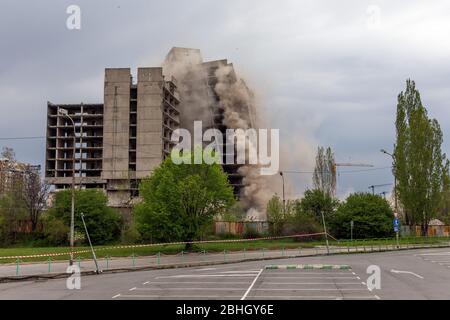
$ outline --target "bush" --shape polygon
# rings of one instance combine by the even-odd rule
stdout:
[[[64,223],[62,219],[51,218],[49,217],[43,219],[43,232],[44,236],[50,244],[59,246],[60,245],[67,245],[69,240],[69,236],[70,228]]]
[[[75,232],[85,235],[85,231],[81,220],[80,213],[83,213],[88,231],[93,244],[98,245],[112,242],[120,239],[122,220],[120,214],[114,209],[107,206],[107,198],[102,190],[94,189],[76,190],[75,203]],[[71,190],[64,190],[56,193],[53,207],[48,211],[49,223],[53,224],[62,231],[61,221],[65,227],[70,227],[71,205]],[[56,235],[49,231],[48,235],[54,240],[58,240],[61,234]],[[50,220],[59,220],[60,222]],[[88,239],[85,237],[85,242]]]
[[[122,232],[121,241],[124,244],[135,244],[140,242],[141,240],[141,236],[139,232],[136,228],[133,222],[130,225],[125,228]]]
[[[333,216],[329,224],[331,233],[336,237],[343,238],[350,238],[350,223],[354,220],[354,227],[353,234],[354,238],[377,238],[393,236],[393,213],[388,202],[383,197],[367,193],[357,193],[349,196],[343,204],[341,205]]]
[[[262,237],[262,234],[258,232],[255,228],[246,224],[244,228],[243,238],[248,239],[258,238]]]

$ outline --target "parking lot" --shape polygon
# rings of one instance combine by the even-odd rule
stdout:
[[[311,266],[296,268],[292,266],[281,265],[272,267],[268,266],[260,269],[227,270],[223,268],[208,268],[192,270],[183,274],[156,277],[135,287],[129,288],[128,292],[116,294],[112,299],[219,299],[248,300],[257,299],[261,300],[288,299],[330,299],[334,300],[353,299],[380,299],[377,295],[372,294],[358,275],[349,268],[342,269],[336,268],[322,268],[315,266]]]
[[[414,300],[431,299],[450,299],[450,252],[448,248],[433,248],[384,252],[291,258],[212,265],[201,267],[177,268],[118,273],[113,273],[81,277],[81,290],[68,290],[65,278],[45,281],[27,281],[4,283],[0,284],[0,299],[48,299],[73,300],[77,299],[150,300],[257,300],[342,300],[365,299],[369,300],[410,299]],[[380,287],[369,291],[365,282],[372,284],[373,267],[379,268]]]

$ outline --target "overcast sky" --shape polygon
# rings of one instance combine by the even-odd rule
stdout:
[[[415,80],[429,114],[439,120],[444,134],[444,151],[449,152],[450,126],[450,60],[450,1],[308,1],[290,0],[216,1],[206,0],[152,1],[144,0],[64,1],[60,0],[46,1],[2,0],[0,14],[0,138],[46,135],[46,100],[56,103],[102,102],[104,67],[159,66],[171,46],[201,48],[205,60],[228,58],[258,96],[259,106],[270,126],[281,130],[281,141],[293,154],[282,154],[290,160],[284,169],[311,171],[313,152],[318,145],[332,146],[338,162],[361,162],[383,167],[390,166],[389,158],[379,152],[380,148],[393,149],[396,98],[408,78]],[[341,197],[353,191],[368,191],[368,185],[388,183],[394,181],[388,169],[369,172],[343,173],[338,177],[338,192]],[[13,146],[20,161],[44,164],[45,139],[30,140],[0,140],[0,146]],[[81,30],[67,30],[66,25],[66,8],[73,3],[81,7]],[[297,194],[310,184],[310,175],[297,176],[291,175],[287,178],[294,187],[289,193]],[[342,172],[359,168],[341,168]]]

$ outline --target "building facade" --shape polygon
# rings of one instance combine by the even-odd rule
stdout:
[[[136,81],[134,81],[129,68],[110,68],[105,70],[103,104],[82,103],[76,104],[58,104],[47,102],[47,136],[45,176],[47,182],[55,186],[56,190],[70,188],[74,177],[77,188],[101,188],[107,193],[109,205],[128,211],[138,199],[138,188],[140,180],[149,176],[171,151],[175,143],[170,140],[174,130],[180,128],[190,129],[194,120],[202,120],[206,129],[215,128],[221,131],[224,136],[228,127],[224,122],[224,110],[215,88],[218,80],[216,72],[219,68],[228,67],[231,71],[227,80],[231,83],[238,81],[232,65],[226,60],[203,62],[199,49],[173,48],[166,57],[164,67],[138,68]],[[238,172],[241,165],[224,163],[223,167],[238,198],[244,185],[242,175]],[[253,127],[248,106],[243,106],[249,128]],[[171,68],[175,70],[186,69],[181,78],[174,77],[174,72],[166,72]]]
[[[22,186],[25,180],[29,175],[34,174],[39,174],[40,169],[40,165],[33,165],[16,161],[12,159],[4,158],[0,158],[0,197],[11,192],[17,192]]]
[[[138,194],[139,181],[150,175],[152,171],[170,152],[173,144],[170,140],[171,133],[179,127],[179,99],[175,79],[165,80],[161,68],[139,68],[137,72],[137,81],[134,82],[129,68],[105,69],[104,94],[104,104],[56,104],[48,102],[47,111],[47,138],[45,175],[47,182],[55,186],[57,190],[71,187],[73,175],[78,188],[102,188],[107,192],[109,205],[126,210],[131,207]],[[62,113],[59,109],[67,110],[67,115]]]
[[[218,147],[221,150],[226,150],[227,139],[226,138],[226,129],[239,129],[235,127],[230,128],[225,119],[225,110],[220,96],[217,92],[216,87],[220,80],[224,86],[231,87],[236,84],[239,80],[236,74],[232,63],[229,63],[227,59],[208,61],[204,62],[200,49],[173,47],[166,56],[164,64],[170,70],[163,70],[171,73],[171,69],[175,69],[175,73],[181,69],[187,70],[176,77],[185,85],[180,86],[181,102],[180,109],[183,115],[180,120],[182,128],[192,128],[192,121],[197,120],[202,120],[204,129],[214,128],[219,130],[223,135],[223,145]],[[243,164],[226,164],[225,156],[227,154],[223,153],[223,168],[228,176],[228,180],[234,191],[235,197],[240,198],[244,186],[243,176],[239,171]],[[255,128],[255,111],[252,105],[243,101],[239,101],[239,106],[234,106],[245,126],[240,129]],[[238,85],[249,97],[254,95],[243,82]],[[218,74],[222,70],[226,70],[226,76],[219,79]],[[186,113],[194,113],[193,109],[198,113],[195,117],[190,116],[186,117]],[[198,112],[198,104],[202,107],[200,112]]]

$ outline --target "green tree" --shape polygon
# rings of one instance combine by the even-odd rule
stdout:
[[[307,213],[315,217],[318,221],[322,222],[322,212],[326,218],[333,214],[339,203],[337,200],[330,195],[322,191],[317,189],[312,190],[306,190],[302,199],[300,203],[300,208],[302,212]]]
[[[313,210],[305,210],[306,207],[302,206],[302,200],[297,200],[294,204],[294,213],[290,220],[291,227],[293,232],[297,234],[306,234],[323,232],[323,228],[322,221],[318,219]]]
[[[441,149],[443,138],[442,131],[436,119],[429,119],[426,108],[422,105],[420,94],[416,89],[414,81],[407,80],[405,91],[400,93],[398,97],[396,127],[396,141],[394,153],[394,167],[393,171],[397,179],[397,195],[403,208],[405,222],[410,225],[420,224],[423,236],[427,234],[429,221],[437,216],[442,205],[442,199],[445,189],[445,181],[449,168],[449,163]]]
[[[287,201],[284,209],[283,202],[278,195],[275,195],[268,201],[266,213],[267,215],[267,220],[269,223],[269,230],[270,234],[274,236],[278,236],[282,234],[285,225],[289,221],[293,214],[294,205],[294,201]]]
[[[224,213],[234,202],[233,191],[222,168],[219,164],[174,164],[169,156],[159,167],[155,169],[151,176],[142,181],[140,185],[140,194],[143,201],[135,206],[133,210],[137,227],[144,240],[157,241],[192,241],[197,240],[205,229],[211,226],[214,217]],[[191,245],[187,244],[185,248],[190,249]]]
[[[393,212],[388,202],[383,197],[369,193],[356,193],[349,196],[344,203],[341,204],[333,216],[329,223],[330,229],[333,235],[340,238],[350,238],[350,223],[354,220],[354,238],[368,238],[393,236]]]
[[[9,192],[0,197],[0,240],[3,245],[7,245],[15,243],[17,239],[17,233],[19,229],[19,225],[20,221],[25,221],[27,218],[27,211],[25,206],[16,192]]]
[[[86,189],[82,190],[76,190],[75,195],[75,231],[85,235],[84,227],[81,220],[80,213],[84,214],[87,228],[92,241],[94,245],[105,244],[119,239],[120,235],[122,219],[119,212],[114,209],[107,206],[107,197],[102,190],[96,189]],[[64,190],[56,193],[53,205],[48,212],[48,217],[50,225],[58,226],[58,230],[63,230],[62,225],[55,220],[61,220],[65,226],[70,226],[71,206],[71,190]],[[60,240],[60,236],[53,235]]]
[[[320,190],[322,192],[331,196],[335,196],[336,182],[336,166],[333,152],[329,146],[325,151],[324,147],[319,147],[317,152],[316,159],[316,163],[313,175],[313,181],[314,189]]]

